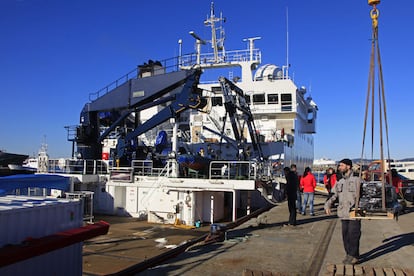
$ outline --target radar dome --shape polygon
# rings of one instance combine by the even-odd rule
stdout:
[[[283,77],[283,73],[281,68],[275,65],[271,64],[266,64],[264,65],[259,67],[255,73],[254,78],[257,82],[258,81],[266,79],[272,80],[277,79],[282,79]]]

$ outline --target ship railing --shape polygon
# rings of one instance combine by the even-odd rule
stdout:
[[[153,176],[155,171],[153,167],[153,161],[151,160],[133,160],[131,165],[133,169],[134,174],[138,175],[147,176]]]
[[[172,169],[171,161],[168,161],[167,164],[163,167],[154,167],[154,164],[152,160],[133,160],[131,165],[134,175],[149,176],[155,176],[159,177],[163,176],[167,176],[171,175],[171,167]]]
[[[257,163],[253,161],[212,161],[209,168],[210,174],[210,179],[217,179],[250,180],[255,180],[257,176],[258,168]]]
[[[244,62],[254,62],[261,63],[261,51],[258,49],[253,49],[252,53],[247,49],[243,50],[238,50],[222,52],[219,53],[216,60],[214,53],[206,53],[200,54],[200,61],[199,65],[203,66],[203,65],[226,64],[230,64]],[[181,67],[191,67],[196,64],[198,59],[197,54],[193,54],[183,55],[180,59],[180,63]]]
[[[93,215],[93,200],[94,192],[90,191],[76,191],[72,192],[66,192],[65,194],[66,198],[71,199],[77,199],[81,200],[83,207],[83,219],[84,221],[88,221],[89,223],[93,223],[94,216]]]
[[[48,159],[48,165],[47,172],[52,173],[58,173],[81,174],[108,174],[111,166],[112,168],[112,161],[101,160],[83,159]]]
[[[260,104],[256,103],[258,102],[250,104],[250,108],[253,114],[261,114],[265,115],[269,113],[271,114],[278,113],[284,113],[297,112],[297,109],[291,104],[293,103],[285,104],[287,103],[275,104],[268,104],[266,105],[265,103]]]

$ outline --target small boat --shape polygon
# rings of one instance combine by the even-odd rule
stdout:
[[[32,170],[28,170],[24,169],[22,165],[25,160],[29,157],[28,155],[12,153],[5,152],[0,150],[0,176],[5,176],[9,175],[20,174],[33,173]]]
[[[28,155],[20,154],[10,153],[0,150],[0,167],[8,167],[9,164],[13,164],[20,165],[29,157]]]

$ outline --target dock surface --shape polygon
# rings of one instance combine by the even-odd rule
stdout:
[[[326,196],[315,196],[315,216],[297,214],[298,226],[285,226],[288,219],[288,211],[287,202],[283,202],[255,218],[251,219],[237,227],[226,232],[224,240],[207,245],[196,244],[190,247],[183,253],[160,264],[135,275],[243,275],[334,275],[403,275],[414,276],[414,206],[409,202],[404,214],[400,215],[397,219],[363,219],[362,224],[362,234],[360,248],[361,258],[359,263],[353,266],[341,264],[345,254],[342,243],[341,224],[335,214],[331,216],[325,215],[323,208]],[[83,275],[102,275],[114,273],[108,270],[97,273],[86,273]],[[205,233],[205,229],[198,232],[198,237]],[[113,232],[117,226],[113,225]],[[145,245],[148,249],[151,244]]]
[[[287,202],[282,203],[256,218],[252,219],[235,229],[227,232],[226,239],[222,242],[192,249],[161,265],[145,271],[137,275],[265,275],[410,275],[414,275],[414,208],[410,203],[405,213],[396,219],[375,219],[362,221],[362,234],[360,247],[361,257],[361,262],[354,266],[341,264],[345,254],[342,243],[341,224],[336,215],[330,216],[325,215],[323,207],[326,197],[315,196],[315,216],[302,215],[298,214],[298,225],[294,227],[284,226],[288,219],[288,211]]]

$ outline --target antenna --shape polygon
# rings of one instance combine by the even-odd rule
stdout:
[[[249,38],[243,39],[243,41],[247,41],[249,42],[248,47],[250,55],[250,61],[253,61],[253,57],[254,45],[254,41],[262,38],[260,37],[252,37],[254,38]]]
[[[196,39],[196,46],[197,64],[200,64],[201,62],[201,44],[205,45],[206,43],[206,41],[199,37],[194,31],[191,31],[188,33]]]
[[[289,77],[289,66],[290,68],[289,59],[289,37],[288,20],[288,7],[286,7],[286,76]]]

